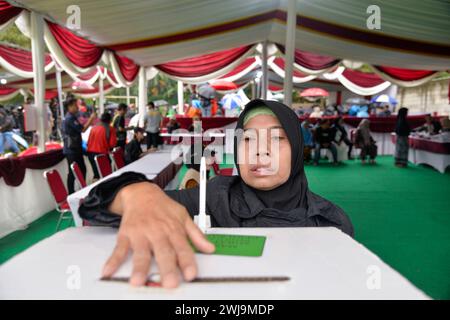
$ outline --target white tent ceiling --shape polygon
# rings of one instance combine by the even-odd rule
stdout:
[[[81,29],[75,32],[99,45],[111,48],[132,59],[140,65],[150,66],[166,62],[267,40],[281,44],[285,42],[285,20],[287,0],[145,0],[77,0],[18,0],[9,3],[43,13],[50,20],[65,26],[68,15],[66,11],[69,5],[79,5],[81,12]],[[376,64],[419,69],[444,70],[450,68],[450,1],[432,0],[384,1],[362,0],[297,0],[297,17],[296,48],[317,53]],[[381,30],[367,30],[366,21],[369,15],[366,11],[368,6],[378,2],[381,9]]]

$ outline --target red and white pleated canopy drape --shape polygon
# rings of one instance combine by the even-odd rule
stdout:
[[[5,1],[0,1],[0,32],[5,29],[8,28],[11,23],[14,23],[15,20],[22,11],[22,8],[15,7]]]
[[[255,63],[255,61],[247,60],[254,51],[254,46],[245,46],[231,49],[180,60],[166,63],[155,66],[156,69],[166,74],[170,77],[190,84],[197,84],[207,82],[221,77],[228,74],[231,71],[242,64],[249,64],[248,66],[244,66],[245,69]]]
[[[4,44],[0,44],[0,67],[13,74],[23,78],[32,78],[34,74],[33,70],[31,52],[29,51],[17,48]],[[45,57],[45,65],[44,69],[46,73],[55,65],[50,55],[46,54]]]
[[[44,36],[45,42],[53,58],[64,71],[74,77],[91,72],[98,65],[102,62],[110,66],[115,79],[115,82],[121,86],[129,86],[135,81],[140,67],[135,62],[128,58],[114,52],[105,47],[100,46],[76,34],[72,31],[62,26],[49,21],[45,20],[44,29]],[[30,35],[29,24],[30,26],[30,15],[28,11],[24,10],[20,15],[17,24],[20,30],[26,35]]]
[[[83,31],[88,33],[80,35],[62,26],[59,18],[52,21],[45,20],[44,33],[45,42],[53,58],[63,70],[75,78],[94,71],[100,63],[110,66],[111,71],[104,74],[113,86],[129,86],[135,81],[141,67],[129,57],[137,57],[142,61],[153,61],[145,52],[153,52],[160,46],[179,44],[181,50],[183,42],[198,41],[212,36],[216,29],[218,33],[231,32],[237,35],[245,33],[240,29],[261,24],[260,33],[267,23],[271,24],[273,19],[285,23],[285,12],[272,3],[262,1],[261,6],[272,11],[233,23],[229,22],[207,30],[200,29],[192,32],[176,33],[168,37],[118,43],[111,42],[103,44],[89,40],[94,32],[87,32],[96,28],[89,28]],[[417,70],[373,64],[373,74],[363,73],[343,67],[343,59],[311,52],[297,48],[295,52],[294,66],[295,70],[293,81],[298,84],[321,78],[337,80],[350,90],[358,94],[367,95],[375,94],[383,90],[392,83],[406,87],[421,85],[437,75],[439,71],[429,70]],[[225,35],[221,38],[233,48],[196,56],[191,54],[191,49],[181,52],[167,52],[168,56],[183,55],[192,57],[158,64],[146,70],[148,74],[154,75],[158,70],[174,79],[194,84],[210,81],[219,78],[229,81],[235,81],[261,65],[260,57],[253,57],[254,44],[235,46],[230,45],[245,40],[255,43],[265,39],[271,41],[271,32],[266,38],[235,38]],[[0,1],[0,30],[14,21],[25,34],[29,34],[29,10],[15,7],[4,1]],[[350,30],[305,17],[296,22],[301,31],[305,28],[315,29],[320,33],[328,32],[332,37],[339,38],[338,28]],[[0,51],[0,62],[6,70],[24,77],[32,76],[32,70],[21,64],[21,59],[2,58]],[[269,67],[281,77],[284,77],[284,60],[280,57],[270,57]],[[102,35],[114,38],[114,34],[129,35],[126,30]],[[47,0],[35,2],[26,8],[36,9]],[[249,4],[242,4],[243,14],[245,10],[253,10]],[[307,11],[312,8],[307,2],[302,7]],[[284,45],[277,44],[278,49],[283,53]],[[111,2],[118,7],[124,5],[117,1]],[[169,15],[180,12],[167,9]],[[348,11],[353,9],[340,4],[342,8]],[[316,10],[321,10],[323,5],[317,4]],[[53,62],[49,61],[46,67],[50,69]],[[426,50],[418,48],[417,54]],[[435,60],[436,65],[442,60]],[[95,22],[89,19],[86,23]],[[137,22],[133,19],[130,24]],[[279,38],[275,35],[272,40]],[[262,35],[256,31],[255,35]],[[227,5],[221,4],[221,8]]]
[[[9,100],[13,98],[19,94],[22,93],[20,88],[12,88],[8,87],[0,86],[0,101],[5,101]]]

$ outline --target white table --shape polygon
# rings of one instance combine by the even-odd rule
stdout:
[[[3,178],[0,178],[0,239],[15,231],[27,228],[29,224],[41,217],[46,213],[54,209],[56,205],[53,197],[51,193],[47,182],[43,176],[44,172],[49,170],[56,169],[60,174],[65,185],[67,174],[67,161],[64,159],[54,166],[42,170],[26,169],[24,179],[21,185],[16,187],[10,186],[6,184]]]
[[[74,218],[75,226],[82,226],[82,220],[79,216],[78,211],[80,201],[86,197],[91,189],[104,181],[113,177],[118,176],[125,172],[136,172],[143,173],[147,178],[151,180],[155,178],[169,165],[173,162],[177,163],[181,163],[182,159],[180,155],[180,149],[173,147],[167,147],[163,150],[150,153],[146,155],[134,162],[120,169],[115,171],[110,175],[101,179],[94,183],[70,195],[67,199]]]
[[[441,153],[429,151],[424,149],[424,145],[431,144],[435,144],[442,145],[449,144],[449,141],[441,141],[433,139],[410,136],[410,142],[413,142],[413,146],[410,147],[410,151],[408,157],[409,161],[415,164],[426,164],[436,169],[441,173],[445,173],[447,167],[450,166],[450,154]]]
[[[385,133],[381,132],[371,132],[371,134],[372,138],[376,141],[377,147],[377,154],[380,155],[393,155],[395,152],[395,144],[392,143],[391,138],[391,133],[389,132]],[[349,136],[348,137],[350,140],[350,131],[352,130],[356,130],[356,128],[346,124],[343,126],[345,127],[347,131]],[[354,156],[359,156],[359,151],[357,152],[355,147],[353,150]]]
[[[134,288],[125,283],[99,282],[100,273],[104,263],[109,256],[115,244],[116,230],[108,228],[84,227],[67,229],[44,240],[0,266],[0,299],[182,299],[428,299],[426,295],[359,243],[335,228],[256,228],[210,229],[211,233],[243,234],[250,235],[266,235],[267,239],[262,257],[243,257],[196,254],[199,269],[199,276],[287,276],[292,279],[287,282],[243,283],[184,283],[177,289],[165,289],[152,287]],[[131,266],[129,259],[118,272],[117,276],[130,276]],[[151,272],[157,271],[154,264]],[[375,277],[380,280],[374,282]]]

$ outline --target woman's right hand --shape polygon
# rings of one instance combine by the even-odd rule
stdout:
[[[112,212],[122,215],[122,219],[117,238],[117,242],[112,254],[106,263],[103,270],[102,277],[111,277],[128,256],[128,252],[132,250],[132,258],[133,268],[130,280],[131,285],[140,286],[146,283],[150,268],[152,257],[156,259],[163,287],[173,288],[178,286],[180,279],[180,272],[186,281],[192,281],[197,276],[197,267],[193,250],[189,243],[189,239],[198,250],[204,253],[212,253],[215,249],[213,244],[208,241],[189,215],[186,208],[166,195],[157,185],[145,182],[130,185],[120,190],[109,209]]]

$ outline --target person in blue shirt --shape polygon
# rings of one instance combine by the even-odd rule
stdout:
[[[75,178],[70,167],[73,162],[76,162],[85,177],[86,173],[86,166],[83,157],[81,133],[86,131],[95,119],[97,116],[94,111],[83,126],[78,120],[78,106],[75,98],[70,98],[65,101],[65,109],[68,111],[62,124],[63,138],[64,145],[63,147],[63,151],[68,163],[68,171],[67,184],[69,195],[75,191],[74,186],[74,182]]]
[[[304,143],[304,149],[303,154],[305,163],[310,163],[311,161],[311,150],[312,150],[314,146],[313,135],[312,127],[310,123],[308,118],[307,118],[302,122],[301,127],[301,129],[303,137]]]
[[[366,118],[369,117],[368,108],[368,106],[361,106],[360,110],[358,111],[356,116],[358,117],[362,117]]]

